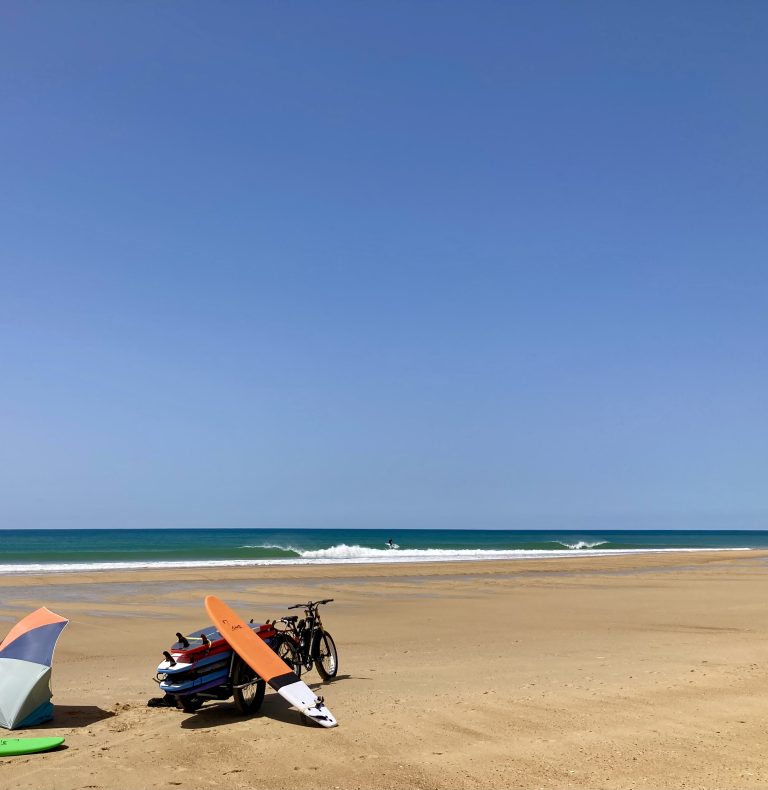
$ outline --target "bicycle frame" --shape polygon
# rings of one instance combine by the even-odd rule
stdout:
[[[304,608],[305,617],[301,620],[294,616],[281,618],[279,622],[285,624],[285,629],[279,632],[287,635],[295,644],[301,664],[310,672],[314,665],[314,658],[316,646],[323,633],[323,626],[318,606],[331,602],[333,598],[316,602],[309,601],[305,604],[298,604],[288,607],[289,609]]]

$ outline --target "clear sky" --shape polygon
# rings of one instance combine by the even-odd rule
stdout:
[[[36,2],[5,0],[0,18],[0,527],[537,527],[768,527],[768,4],[764,2],[226,2]]]

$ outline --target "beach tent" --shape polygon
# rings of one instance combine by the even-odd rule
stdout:
[[[0,645],[0,726],[10,729],[32,726],[51,719],[53,715],[50,686],[51,668],[54,649],[60,633],[69,621],[44,607],[30,614],[14,626]]]

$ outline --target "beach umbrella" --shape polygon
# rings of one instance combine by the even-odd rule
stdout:
[[[53,706],[51,702],[50,678],[53,654],[59,635],[69,621],[43,607],[27,616],[14,626],[0,645],[0,726],[10,729],[32,726],[53,718]]]

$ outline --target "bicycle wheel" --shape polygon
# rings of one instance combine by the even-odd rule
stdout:
[[[264,698],[266,685],[265,681],[247,664],[238,656],[235,660],[232,673],[232,679],[234,702],[241,714],[248,715],[254,713],[261,707]]]
[[[338,667],[338,656],[334,640],[327,631],[321,631],[315,640],[313,647],[313,657],[319,674],[325,680],[329,680],[333,678],[337,675]]]
[[[278,637],[273,647],[273,649],[277,654],[288,666],[292,668],[296,675],[300,677],[302,669],[302,665],[298,649],[295,643],[289,636]]]

